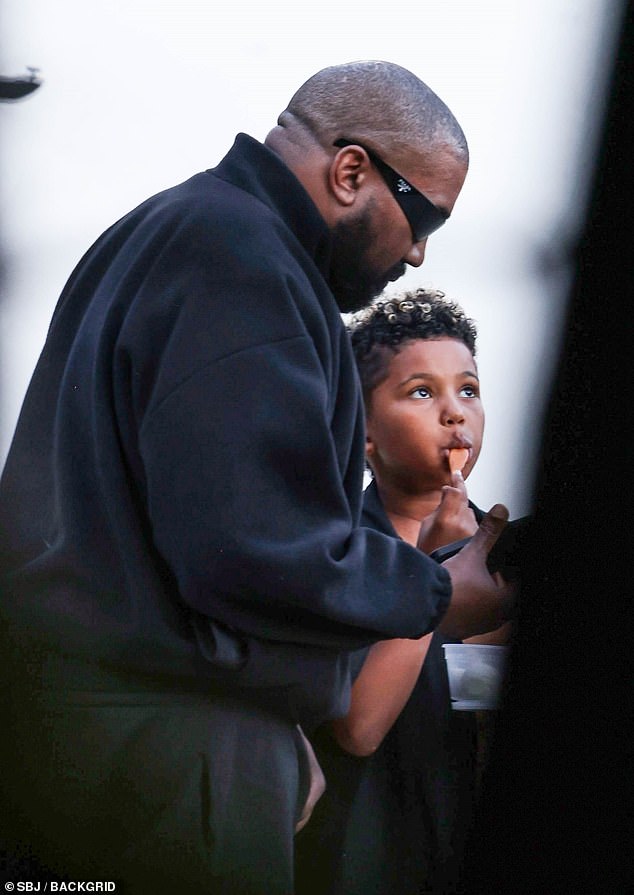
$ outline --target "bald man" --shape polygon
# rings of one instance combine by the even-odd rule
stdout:
[[[121,881],[127,894],[160,891],[292,895],[293,837],[320,791],[319,773],[302,732],[346,712],[350,687],[349,651],[388,638],[417,638],[440,625],[456,637],[492,630],[507,617],[511,595],[486,573],[485,555],[504,523],[504,509],[488,516],[471,547],[444,569],[401,540],[360,527],[365,417],[342,313],[357,308],[423,259],[428,236],[449,218],[468,169],[465,135],[446,105],[413,74],[394,64],[370,60],[318,71],[298,90],[263,144],[242,133],[219,165],[147,200],[104,233],[79,262],[59,299],[45,346],[29,387],[0,487],[2,654],[7,656],[3,769],[7,851],[67,878]]]

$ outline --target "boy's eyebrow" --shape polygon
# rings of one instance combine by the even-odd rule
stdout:
[[[413,380],[418,379],[432,379],[435,377],[435,373],[425,372],[416,372],[407,377],[399,384],[404,385]],[[457,374],[459,376],[467,376],[472,378],[479,382],[479,377],[477,373],[471,370],[464,370]]]

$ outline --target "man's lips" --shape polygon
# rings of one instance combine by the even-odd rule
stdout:
[[[399,263],[387,272],[385,276],[385,282],[394,282],[402,277],[405,273],[407,268],[404,263]]]

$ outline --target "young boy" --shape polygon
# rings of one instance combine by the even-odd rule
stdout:
[[[387,640],[357,654],[358,670],[348,714],[314,736],[328,787],[306,830],[297,837],[297,894],[344,895],[414,895],[455,891],[462,843],[473,807],[477,745],[475,719],[470,713],[452,712],[441,638],[439,632],[414,640]],[[366,407],[366,454],[373,478],[364,495],[364,525],[399,537],[426,552],[475,532],[482,513],[468,499],[465,481],[476,463],[482,443],[484,420],[475,355],[476,327],[458,305],[445,299],[443,293],[422,290],[374,303],[351,319],[350,331]],[[461,471],[451,472],[449,460],[453,450],[465,461]]]

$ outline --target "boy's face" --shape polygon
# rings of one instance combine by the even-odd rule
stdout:
[[[480,451],[484,426],[484,413],[479,391],[479,382],[475,361],[470,351],[461,341],[445,337],[432,340],[418,339],[404,343],[397,354],[390,355],[388,375],[372,392],[367,414],[367,457],[377,479],[408,491],[434,490],[450,483],[449,452],[452,448],[468,448],[469,456],[462,475],[466,478],[475,464]]]

